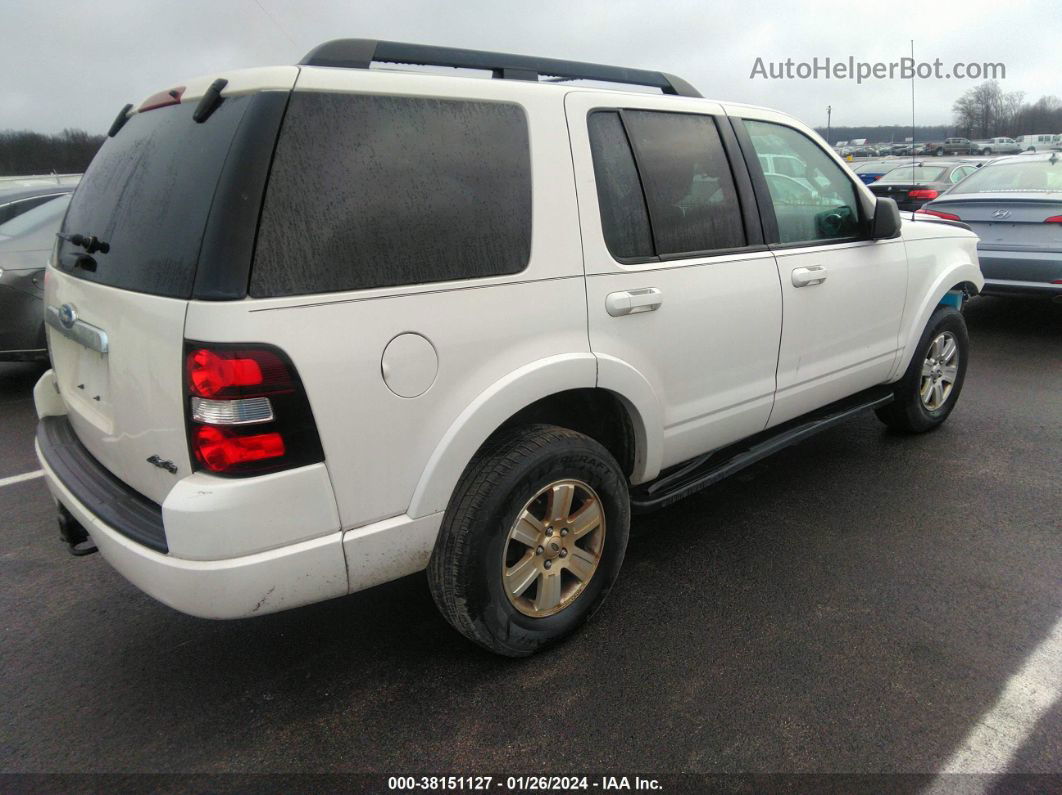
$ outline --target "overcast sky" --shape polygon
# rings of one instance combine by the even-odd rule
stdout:
[[[570,0],[435,2],[431,0],[95,0],[91,2],[0,0],[0,27],[4,32],[0,94],[0,128],[55,132],[70,126],[103,133],[121,106],[191,77],[242,67],[296,63],[311,47],[334,37],[365,37],[485,49],[666,70],[688,79],[707,97],[765,105],[792,113],[811,125],[825,125],[827,104],[833,107],[833,125],[910,123],[910,82],[898,80],[766,80],[749,78],[758,56],[765,62],[819,58],[890,62],[907,55],[913,36],[918,60],[941,59],[948,70],[955,61],[1001,62],[1007,66],[1003,89],[1024,91],[1028,100],[1047,94],[1062,95],[1062,23],[1058,0],[977,0],[918,2],[835,0],[831,2],[708,2],[704,0]],[[916,81],[917,122],[921,124],[949,123],[954,99],[978,80]]]

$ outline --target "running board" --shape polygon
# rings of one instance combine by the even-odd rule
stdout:
[[[631,506],[634,513],[642,513],[662,508],[713,484],[787,447],[847,420],[860,413],[886,405],[893,400],[892,386],[882,385],[856,394],[804,416],[762,432],[735,444],[698,457],[672,468],[665,474],[655,480],[637,487],[631,491]]]

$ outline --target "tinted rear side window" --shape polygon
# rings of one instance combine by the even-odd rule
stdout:
[[[641,184],[627,136],[617,112],[595,112],[588,117],[588,130],[593,159],[604,239],[613,256],[621,259],[651,257],[655,254],[647,209]]]
[[[189,298],[192,292],[200,248],[217,183],[236,129],[251,99],[247,97],[226,98],[204,124],[194,123],[195,101],[134,114],[113,138],[108,138],[90,165],[77,188],[63,224],[63,233],[92,235],[109,244],[109,251],[92,254],[98,265],[95,271],[70,267],[84,249],[62,241],[59,251],[60,266],[79,278],[119,288],[170,297]]]
[[[625,111],[623,116],[631,142],[636,153],[650,212],[658,256],[666,256],[742,247],[746,240],[740,206],[729,165],[714,121],[710,116],[648,111]]]
[[[511,104],[387,96],[297,92],[292,97],[279,140],[265,198],[251,282],[251,294],[257,297],[340,291],[512,274],[524,270],[530,257],[532,201],[528,128],[522,108]]]

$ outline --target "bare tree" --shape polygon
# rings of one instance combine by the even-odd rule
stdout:
[[[985,138],[1003,134],[1002,131],[1010,127],[1016,114],[1022,105],[1023,92],[1004,92],[995,80],[982,83],[967,90],[954,102],[953,109],[957,131],[971,138]]]

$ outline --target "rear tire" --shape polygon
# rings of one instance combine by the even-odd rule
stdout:
[[[941,306],[932,315],[920,339],[907,371],[895,385],[893,402],[876,410],[877,417],[893,430],[909,433],[922,433],[940,426],[948,417],[956,404],[964,382],[969,352],[969,336],[962,313],[951,307]]]
[[[511,657],[527,656],[559,641],[580,627],[603,603],[620,569],[628,540],[630,512],[627,481],[617,462],[601,444],[582,434],[556,426],[535,425],[503,431],[490,440],[469,465],[452,495],[428,569],[431,593],[444,618],[463,635],[492,652]]]

